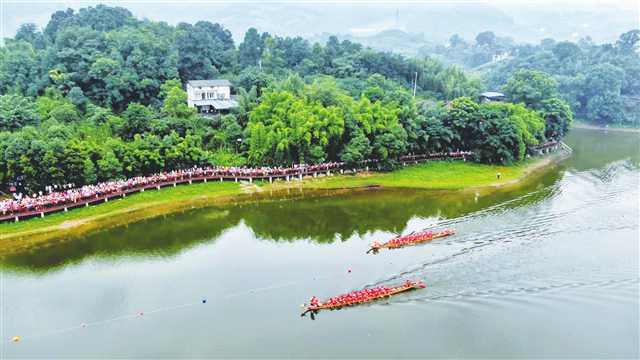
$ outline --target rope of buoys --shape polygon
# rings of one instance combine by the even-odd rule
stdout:
[[[78,330],[114,322],[143,317],[145,315],[155,314],[163,312],[170,311],[197,305],[207,304],[207,298],[202,298],[200,301],[165,307],[155,309],[148,311],[139,310],[132,314],[123,315],[107,319],[90,322],[84,322],[77,325],[59,329],[26,337],[29,339],[34,339]],[[220,297],[220,299],[229,299],[234,297],[273,290],[308,282],[308,280],[295,281],[263,287],[255,288],[225,295]],[[339,274],[313,277],[313,280],[327,279],[342,276],[344,273]],[[13,336],[10,341],[16,343],[22,341],[23,336]]]

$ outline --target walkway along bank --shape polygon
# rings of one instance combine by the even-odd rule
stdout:
[[[331,176],[332,172],[349,173],[354,173],[360,170],[368,171],[381,169],[377,160],[366,160],[360,164],[358,168],[347,167],[345,163],[338,162],[313,165],[301,165],[288,168],[229,168],[225,167],[195,168],[134,178],[124,181],[116,181],[80,188],[70,189],[65,192],[55,192],[38,197],[31,198],[27,197],[22,201],[10,200],[0,202],[0,222],[13,221],[34,217],[43,217],[49,213],[69,210],[107,202],[115,198],[123,198],[130,194],[152,189],[159,190],[163,187],[211,181],[247,181],[251,183],[255,180],[269,181],[282,180],[286,181],[301,180],[305,177],[316,177],[322,175]],[[464,161],[473,154],[469,152],[449,152],[401,156],[397,161],[403,166],[430,161],[453,160],[460,160]],[[82,188],[89,188],[88,192]],[[67,195],[73,192],[73,196]]]

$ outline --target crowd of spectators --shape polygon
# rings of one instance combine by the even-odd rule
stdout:
[[[73,184],[56,185],[46,186],[44,191],[28,195],[17,192],[12,194],[12,199],[0,201],[0,217],[6,219],[11,217],[60,209],[125,194],[149,187],[157,187],[188,180],[198,180],[206,178],[232,178],[247,179],[292,176],[296,176],[341,169],[346,164],[339,162],[326,163],[309,165],[305,164],[299,164],[288,167],[261,167],[257,168],[237,167],[196,167],[184,170],[178,170],[159,173],[148,176],[141,176],[123,180],[116,180],[78,187]],[[464,152],[454,152],[423,155],[408,155],[401,157],[399,161],[414,161],[449,157],[450,158],[459,158],[471,154]],[[375,161],[367,161],[368,164]]]
[[[94,185],[85,185],[81,187],[76,187],[72,184],[46,186],[44,192],[40,191],[31,195],[25,195],[21,193],[14,193],[12,199],[0,201],[0,216],[13,216],[33,212],[40,212],[93,201],[128,193],[149,187],[160,186],[188,180],[197,180],[205,178],[266,178],[271,177],[292,176],[317,172],[323,172],[340,168],[344,164],[335,162],[310,165],[295,165],[291,167],[265,167],[255,168],[233,167],[195,167],[190,169],[159,173],[148,176],[135,177],[125,180],[117,180],[99,183]]]

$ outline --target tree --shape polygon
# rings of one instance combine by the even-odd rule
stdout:
[[[482,46],[492,46],[495,44],[496,38],[495,34],[493,32],[489,31],[483,31],[485,32],[480,32],[475,38],[477,45]]]
[[[107,32],[112,30],[121,28],[128,25],[133,25],[137,22],[130,11],[121,7],[112,7],[99,4],[98,6],[82,8],[72,18],[66,21],[72,21],[82,26],[88,26],[95,30],[103,32]]]
[[[49,119],[53,119],[59,122],[68,123],[76,122],[80,120],[80,115],[74,105],[70,103],[64,102],[59,104],[53,109],[49,112],[48,117]]]
[[[96,163],[97,167],[96,172],[98,182],[99,181],[104,181],[116,179],[122,177],[122,165],[109,146],[107,146],[105,150],[101,153],[100,158]]]
[[[616,44],[617,47],[622,51],[626,53],[631,53],[635,52],[638,47],[638,44],[640,44],[640,30],[636,29],[621,34]]]
[[[371,102],[367,97],[362,97],[359,101],[354,103],[352,109],[349,110],[350,114],[354,117],[355,123],[369,139],[372,147],[371,151],[372,157],[381,161],[384,167],[390,167],[398,156],[405,152],[407,148],[407,134],[400,124],[398,117],[399,110],[396,104],[392,103],[386,105],[381,102]]]
[[[623,81],[624,73],[619,67],[608,63],[596,65],[590,68],[586,75],[585,92],[588,98],[606,93],[610,93],[619,95],[621,91]]]
[[[213,24],[207,21],[200,21],[193,25],[184,23],[180,23],[177,27],[175,44],[178,50],[178,70],[181,81],[185,84],[188,80],[199,79],[206,79],[215,78],[218,74],[223,73],[231,69],[235,54],[235,49],[231,33],[218,24]]]
[[[466,42],[457,34],[453,34],[449,39],[449,46],[453,48],[465,46],[467,45]]]
[[[362,131],[357,131],[355,135],[351,138],[344,148],[340,154],[341,161],[345,162],[347,166],[351,166],[355,167],[360,165],[363,161],[369,158],[372,152],[372,148],[369,140]]]
[[[262,64],[261,68],[266,72],[270,74],[279,74],[283,72],[284,67],[286,63],[284,57],[284,52],[279,48],[278,43],[279,39],[272,37],[267,37],[265,40],[264,49],[262,53],[261,64]]]
[[[478,121],[478,115],[479,105],[471,99],[467,97],[460,97],[450,102],[446,116],[444,120],[444,125],[452,130],[453,136],[450,143],[453,149],[460,150],[468,150],[470,146],[470,142],[472,137],[473,125]]]
[[[242,69],[251,66],[258,66],[264,49],[264,43],[263,39],[259,34],[255,28],[249,28],[245,34],[243,42],[239,46],[239,63]]]
[[[141,104],[135,103],[131,103],[122,115],[125,122],[122,131],[123,138],[128,139],[132,139],[136,135],[144,133],[150,129],[150,124],[154,116],[151,110],[147,107]]]
[[[69,100],[74,106],[82,111],[86,110],[86,107],[88,103],[88,100],[81,89],[77,86],[72,88],[71,89],[67,95],[67,97]]]
[[[551,98],[542,102],[541,115],[545,121],[545,137],[548,139],[553,139],[558,140],[564,137],[567,133],[573,120],[573,114],[569,105],[567,102],[558,98]]]
[[[470,142],[474,158],[477,161],[488,163],[508,164],[517,160],[520,156],[524,156],[524,144],[518,134],[516,127],[514,123],[506,120],[509,115],[507,109],[499,105],[493,105],[491,106],[483,106],[479,111],[479,117],[482,119],[475,128],[473,136]]]
[[[254,164],[285,164],[310,162],[314,163],[324,161],[326,152],[333,142],[338,141],[344,130],[344,118],[339,108],[334,106],[326,107],[319,103],[311,103],[286,91],[271,91],[264,94],[261,102],[250,114],[247,129],[249,149],[248,154],[249,161]]]
[[[39,117],[34,103],[28,98],[17,95],[7,94],[9,95],[0,95],[0,131],[15,131],[20,129],[25,126],[32,125],[36,125],[39,121]]]
[[[36,49],[42,49],[46,46],[45,39],[42,33],[38,31],[36,25],[32,23],[28,23],[26,24],[22,24],[18,29],[14,38],[17,41],[24,41],[29,43]]]
[[[553,47],[552,51],[555,56],[561,61],[575,61],[582,56],[582,50],[574,43],[567,41],[563,41],[558,43]]]
[[[24,41],[7,41],[6,47],[0,48],[0,93],[5,94],[9,92],[33,96],[39,91],[48,80],[42,67],[41,59],[38,52],[33,45]]]
[[[586,107],[587,119],[590,121],[605,124],[620,124],[624,122],[625,116],[622,107],[622,101],[619,95],[611,92],[606,92],[602,94],[596,95],[589,99]]]
[[[530,107],[537,109],[541,107],[543,101],[557,96],[557,83],[551,76],[546,73],[540,71],[523,69],[515,73],[507,82],[504,89],[509,100],[515,103],[521,102]]]
[[[161,87],[161,96],[163,100],[162,112],[167,115],[172,117],[186,119],[196,115],[196,110],[193,108],[188,106],[187,101],[187,93],[183,90],[179,80],[173,79],[165,82]]]
[[[59,10],[52,14],[50,21],[47,24],[45,28],[44,33],[48,38],[50,40],[55,40],[57,33],[60,29],[68,20],[73,18],[74,13],[73,9],[68,8],[66,11]]]

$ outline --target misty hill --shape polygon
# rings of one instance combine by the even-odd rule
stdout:
[[[345,38],[352,37],[367,45],[380,40],[378,47],[384,49],[397,40],[408,47],[404,52],[412,53],[414,46],[411,39],[398,32],[388,32],[400,30],[412,36],[424,36],[425,42],[443,42],[456,33],[466,39],[472,39],[479,32],[490,30],[501,36],[510,36],[519,41],[537,42],[546,37],[576,40],[581,37],[590,36],[595,42],[612,41],[621,33],[637,26],[637,15],[633,10],[632,2],[613,1],[605,4],[585,5],[558,5],[551,3],[534,4],[518,1],[509,3],[457,3],[379,4],[293,3],[235,3],[164,3],[151,6],[147,3],[127,3],[127,7],[136,17],[176,24],[180,22],[194,23],[200,20],[222,23],[231,31],[236,41],[240,41],[247,28],[254,27],[260,31],[285,36],[319,37],[324,33],[340,35]],[[21,23],[31,22],[43,27],[55,11],[94,5],[100,3],[110,4],[115,2],[95,2],[87,1],[75,6],[63,3],[5,3],[5,36],[12,36]]]

